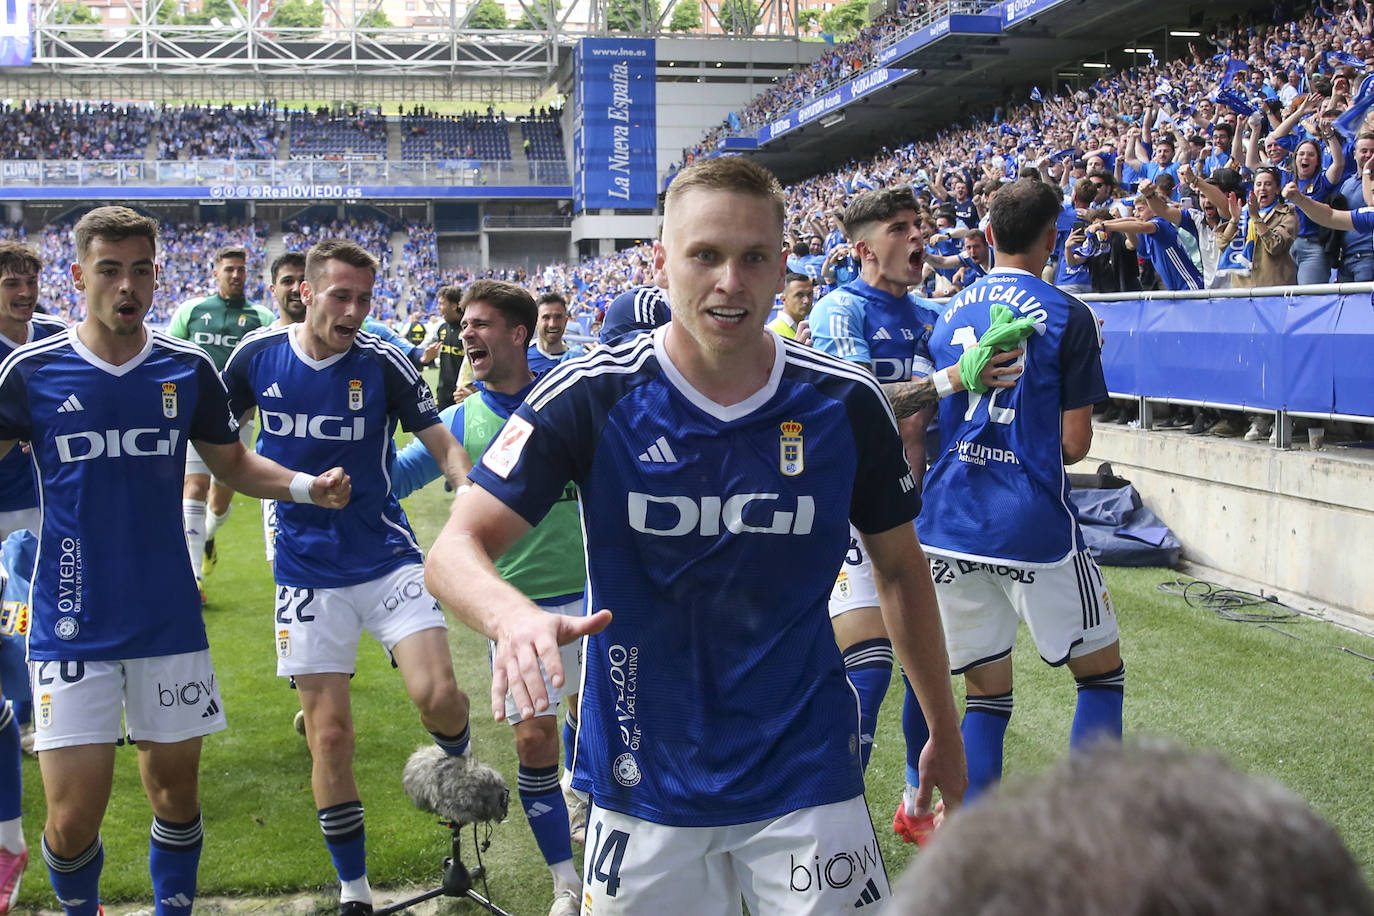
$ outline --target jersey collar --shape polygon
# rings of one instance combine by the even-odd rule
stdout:
[[[81,342],[77,332],[77,328],[74,324],[67,331],[69,340],[77,354],[94,367],[116,377],[121,377],[135,369],[145,361],[152,349],[154,332],[145,327],[145,342],[141,350],[131,359],[120,365],[113,365],[103,360]]]
[[[333,354],[321,360],[317,360],[309,356],[300,345],[297,335],[297,326],[304,327],[302,322],[291,325],[287,334],[291,348],[295,355],[311,369],[320,370],[328,367],[339,361],[351,351],[356,343],[351,343],[349,349],[341,353]]]
[[[652,331],[655,358],[670,385],[676,389],[692,404],[709,415],[723,422],[731,422],[744,418],[767,403],[775,394],[779,386],[785,361],[784,346],[780,337],[776,334],[770,335],[775,348],[773,365],[768,379],[760,389],[741,402],[728,406],[720,405],[694,388],[671,361],[664,345],[667,329],[666,324]]]

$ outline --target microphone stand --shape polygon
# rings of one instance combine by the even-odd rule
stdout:
[[[473,889],[473,881],[485,877],[485,868],[480,862],[479,850],[479,865],[469,868],[461,860],[461,832],[463,825],[448,821],[441,821],[451,832],[451,855],[443,859],[443,875],[439,886],[408,899],[374,910],[374,916],[388,916],[410,908],[422,902],[442,896],[471,899],[486,911],[497,916],[512,916]]]

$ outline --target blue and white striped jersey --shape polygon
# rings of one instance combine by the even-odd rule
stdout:
[[[880,383],[908,381],[915,375],[928,376],[931,370],[927,338],[938,313],[930,301],[912,294],[896,297],[856,279],[823,297],[812,310],[810,320],[814,348],[848,361],[868,364]]]
[[[236,442],[238,431],[224,388],[208,354],[198,346],[149,329],[141,354],[117,367],[104,362],[81,343],[75,328],[14,351],[0,367],[0,439],[30,440],[43,518],[38,559],[30,601],[33,617],[28,643],[31,660],[111,660],[168,655],[201,650],[207,646],[198,590],[186,551],[181,506],[186,444],[192,439],[221,444]]]
[[[32,463],[29,455],[16,447],[0,461],[0,512],[19,511],[39,505]],[[66,322],[55,316],[35,313],[29,322],[27,340],[20,344],[16,344],[0,334],[0,360],[7,356],[20,346],[38,341],[65,331],[67,327]]]
[[[952,366],[988,329],[990,306],[1003,302],[1018,315],[1036,318],[1036,330],[1026,342],[1022,374],[1012,389],[992,389],[985,396],[962,391],[939,401],[941,449],[924,482],[924,506],[916,527],[927,553],[1030,567],[1046,567],[1060,564],[1085,547],[1069,497],[1069,484],[1062,457],[1062,412],[1106,399],[1096,320],[1088,306],[1024,271],[999,267],[957,295],[941,315],[931,335],[931,351],[937,368]]]
[[[827,601],[849,541],[849,522],[866,532],[883,532],[912,521],[920,504],[887,401],[868,372],[774,335],[775,361],[765,387],[741,403],[725,408],[697,393],[665,355],[662,329],[559,366],[543,378],[479,461],[470,478],[536,525],[572,480],[579,491],[586,538],[589,607],[614,612],[608,629],[587,639],[573,782],[606,808],[672,826],[715,826],[750,822],[858,796],[864,789],[858,754],[858,706],[830,628]]]
[[[298,325],[254,332],[237,347],[224,367],[224,375],[236,416],[257,405],[260,416],[259,452],[285,466],[317,475],[339,465],[351,476],[352,492],[349,504],[342,511],[285,501],[277,504],[275,579],[279,585],[328,589],[371,581],[403,565],[422,562],[422,554],[402,508],[391,493],[388,470],[394,457],[393,435],[398,422],[411,433],[441,422],[433,395],[402,349],[362,330],[347,351],[316,361],[302,350],[294,332]]]

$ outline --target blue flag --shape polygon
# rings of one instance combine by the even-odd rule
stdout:
[[[1256,112],[1256,107],[1234,90],[1222,89],[1215,94],[1215,101],[1226,106],[1242,117],[1248,117]]]
[[[1333,122],[1333,128],[1348,140],[1356,136],[1370,108],[1374,106],[1374,74],[1368,74],[1363,78],[1355,92],[1346,111]]]
[[[1030,98],[1034,101],[1039,102],[1043,102],[1043,97],[1040,89],[1038,86],[1034,86],[1030,93]]]
[[[1368,65],[1366,62],[1351,54],[1337,50],[1333,50],[1326,53],[1326,62],[1333,67],[1349,66],[1362,71],[1367,69]]]
[[[1229,89],[1236,74],[1241,72],[1251,70],[1248,62],[1243,59],[1231,58],[1227,63],[1226,67],[1220,82],[1221,87],[1225,89]]]

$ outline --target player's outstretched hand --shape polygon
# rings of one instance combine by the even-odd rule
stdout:
[[[498,722],[505,718],[505,695],[509,692],[523,720],[549,708],[549,702],[544,681],[544,672],[553,686],[561,687],[565,681],[558,647],[603,630],[610,622],[612,613],[606,609],[585,617],[571,617],[549,612],[532,606],[507,615],[495,639],[496,647],[492,663],[493,676],[491,696],[493,717]]]
[[[953,813],[961,804],[968,785],[966,760],[962,738],[956,730],[946,739],[939,739],[932,735],[921,751],[918,764],[919,782],[915,808],[918,812],[931,810],[934,789],[939,787],[946,814]]]
[[[351,497],[351,479],[342,467],[335,467],[315,477],[310,486],[310,496],[315,505],[328,508],[339,509],[347,505]]]

